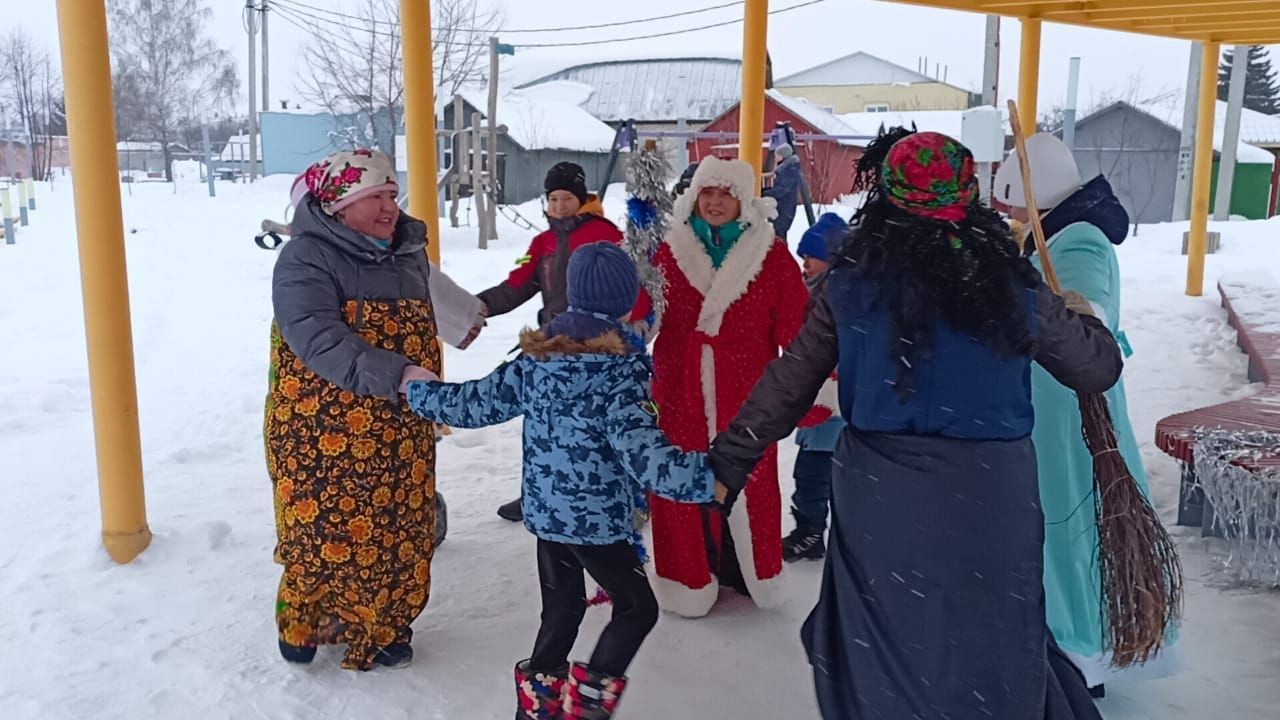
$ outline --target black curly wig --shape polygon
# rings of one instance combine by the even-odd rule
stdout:
[[[882,167],[892,145],[916,131],[898,127],[882,131],[858,162],[855,185],[867,192],[864,204],[855,214],[832,267],[852,267],[857,275],[874,280],[888,309],[892,331],[891,354],[906,361],[898,364],[897,392],[904,399],[912,390],[911,366],[931,355],[931,333],[940,320],[956,332],[972,335],[1003,357],[1030,356],[1036,351],[1022,295],[1041,281],[1033,266],[1023,258],[1007,224],[996,212],[977,203],[970,205],[963,221],[949,222],[912,214],[888,202],[881,179]]]

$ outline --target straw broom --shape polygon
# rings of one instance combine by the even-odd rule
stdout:
[[[1182,572],[1176,546],[1138,486],[1118,448],[1118,441],[1106,398],[1103,394],[1078,394],[1084,440],[1093,458],[1094,495],[1098,534],[1097,556],[1101,579],[1102,628],[1115,667],[1125,667],[1146,662],[1162,648],[1166,628],[1182,616]],[[1020,164],[1027,212],[1046,284],[1057,294],[1063,294],[1050,257],[1034,195],[1023,130],[1020,125],[1016,101],[1009,100],[1009,114]]]

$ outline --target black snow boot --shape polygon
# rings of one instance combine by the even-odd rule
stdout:
[[[283,658],[290,663],[303,664],[308,664],[312,662],[317,652],[317,648],[313,646],[293,646],[280,639],[278,642],[279,650]]]
[[[512,522],[520,522],[523,520],[522,505],[522,496],[500,506],[497,511],[499,517]]]
[[[406,667],[412,662],[413,652],[411,645],[406,642],[397,642],[384,647],[374,656],[374,662],[378,665],[390,668],[401,668]]]
[[[782,540],[783,558],[786,562],[795,562],[801,560],[819,560],[825,557],[825,546],[822,532],[799,526]]]

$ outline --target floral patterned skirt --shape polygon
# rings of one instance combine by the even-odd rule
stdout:
[[[309,371],[273,328],[270,392],[267,402],[265,424],[268,469],[273,486],[278,541],[274,557],[284,568],[275,612],[281,640],[293,646],[346,643],[343,668],[368,670],[381,647],[411,639],[410,624],[424,608],[429,596],[435,513],[435,432],[431,423],[415,415],[403,401],[353,395]],[[415,363],[438,372],[440,358],[431,306],[423,301],[401,300],[392,302],[347,302],[344,313],[349,325],[373,346],[403,354]]]

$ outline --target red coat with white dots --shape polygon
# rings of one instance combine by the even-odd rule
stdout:
[[[653,263],[664,275],[666,307],[654,348],[654,397],[660,407],[659,424],[675,444],[689,451],[706,451],[711,438],[726,428],[771,360],[795,337],[803,322],[808,294],[797,264],[782,241],[775,238],[767,217],[773,201],[748,199],[743,208],[744,232],[717,270],[687,221],[673,227],[657,252]],[[718,593],[708,556],[707,535],[719,546],[721,527],[719,516],[700,507],[654,498],[651,504],[657,597],[664,608],[692,618],[708,613]],[[730,514],[728,523],[744,580],[758,606],[770,606],[779,599],[771,581],[781,572],[781,499],[778,485],[776,449],[770,448]],[[682,197],[674,217],[685,217],[699,188],[695,185]]]

